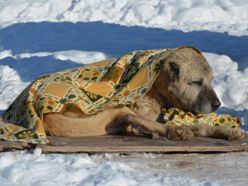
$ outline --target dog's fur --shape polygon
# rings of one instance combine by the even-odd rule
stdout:
[[[111,134],[126,133],[132,132],[151,135],[154,139],[164,137],[175,140],[183,140],[192,138],[194,136],[204,136],[217,138],[234,139],[241,139],[244,135],[239,129],[229,129],[219,126],[212,127],[207,125],[178,126],[162,124],[164,119],[160,117],[161,108],[177,107],[181,109],[195,113],[208,113],[214,111],[220,106],[220,102],[215,93],[211,85],[213,78],[213,73],[211,68],[199,50],[192,47],[182,47],[175,50],[168,56],[160,59],[163,63],[163,67],[149,92],[141,99],[129,107],[125,106],[112,108],[93,115],[86,115],[79,110],[75,112],[55,113],[49,113],[44,115],[44,124],[47,135],[74,137],[79,136],[94,136]]]

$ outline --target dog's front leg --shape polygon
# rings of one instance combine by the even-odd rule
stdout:
[[[190,131],[187,127],[183,126],[167,125],[165,123],[165,125],[149,120],[146,119],[141,116],[140,116],[129,114],[123,116],[125,121],[131,125],[131,127],[137,129],[140,133],[152,135],[152,138],[155,139],[167,138],[171,140],[187,140],[192,138],[193,136],[193,132]]]
[[[166,133],[166,128],[165,126],[160,124],[146,119],[141,116],[134,115],[130,114],[128,114],[124,116],[125,123],[126,122],[131,125],[131,127],[139,131],[139,133],[147,134],[152,135],[153,140],[154,139],[157,139],[164,138]]]

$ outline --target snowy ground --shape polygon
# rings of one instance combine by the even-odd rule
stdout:
[[[202,154],[169,154],[165,155],[153,154],[134,154],[130,155],[110,154],[86,155],[88,154],[71,154],[67,155],[61,154],[40,154],[39,149],[35,149],[34,153],[20,152],[8,152],[0,154],[0,178],[1,186],[32,185],[37,186],[72,185],[93,186],[91,185],[106,186],[137,186],[141,185],[148,186],[157,186],[161,185],[172,186],[234,186],[232,185],[246,186],[248,181],[247,175],[248,173],[247,164],[248,153],[213,154],[206,155]]]
[[[11,102],[21,91],[24,87],[38,76],[92,62],[110,57],[117,57],[133,50],[138,50],[164,48],[172,48],[184,45],[191,45],[201,49],[213,68],[215,73],[214,87],[222,103],[219,113],[227,113],[239,116],[244,120],[244,129],[248,130],[248,8],[248,1],[244,0],[151,0],[70,0],[0,0],[0,113],[4,111]],[[14,152],[0,153],[0,185],[103,185],[235,185],[247,185],[248,153],[201,155],[197,154],[187,155],[169,155],[135,154],[131,156],[111,155],[110,154],[89,156],[85,154],[73,154],[69,155],[53,154],[47,155],[41,154],[37,148],[34,152]]]
[[[20,0],[2,0],[0,4],[1,13],[0,11],[0,27],[5,27],[15,23],[26,22],[34,22],[47,21],[58,22],[65,21],[74,22],[103,21],[109,23],[116,23],[124,25],[135,25],[168,29],[178,29],[186,31],[201,30],[207,30],[221,32],[227,32],[234,35],[247,35],[248,31],[248,11],[248,1],[244,0],[159,0],[103,0]]]

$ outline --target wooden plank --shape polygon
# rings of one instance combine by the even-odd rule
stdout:
[[[152,140],[147,138],[124,136],[101,136],[97,137],[73,138],[62,138],[54,137],[49,139],[52,143],[51,145],[41,146],[44,152],[64,152],[62,153],[71,152],[118,152],[122,153],[143,152],[234,152],[247,151],[247,147],[248,137],[240,141],[230,141],[217,139],[205,138],[195,138],[189,141],[181,141],[159,140]]]
[[[0,140],[0,152],[5,151],[21,150],[28,149],[34,147],[35,147],[35,145],[27,144],[28,143],[16,142],[10,141]]]
[[[95,137],[66,138],[62,137],[48,137],[52,144],[44,145],[38,145],[44,153],[52,153],[54,152],[63,153],[84,152],[91,153],[116,152],[121,153],[148,152],[157,152],[161,153],[178,152],[216,152],[237,152],[248,151],[248,135],[243,140],[231,141],[223,140],[219,139],[205,138],[195,138],[191,140],[187,141],[171,141],[166,139],[164,140],[154,140],[142,137],[126,136],[97,136]],[[0,143],[0,151],[13,150],[20,150],[34,147],[26,143],[3,141],[3,139]]]

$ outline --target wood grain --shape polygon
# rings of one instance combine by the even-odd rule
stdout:
[[[230,141],[218,139],[206,138],[195,138],[191,140],[187,141],[171,141],[166,139],[164,140],[154,140],[147,138],[143,137],[125,136],[97,136],[95,137],[66,138],[62,137],[48,137],[51,143],[47,145],[36,145],[42,149],[43,153],[52,153],[56,152],[61,153],[70,153],[77,152],[98,153],[110,152],[125,153],[150,152],[162,153],[166,153],[201,152],[237,152],[248,151],[248,135],[242,140],[234,141]],[[0,151],[22,150],[32,148],[35,146],[30,144],[18,142],[13,142],[1,140],[0,143]]]

